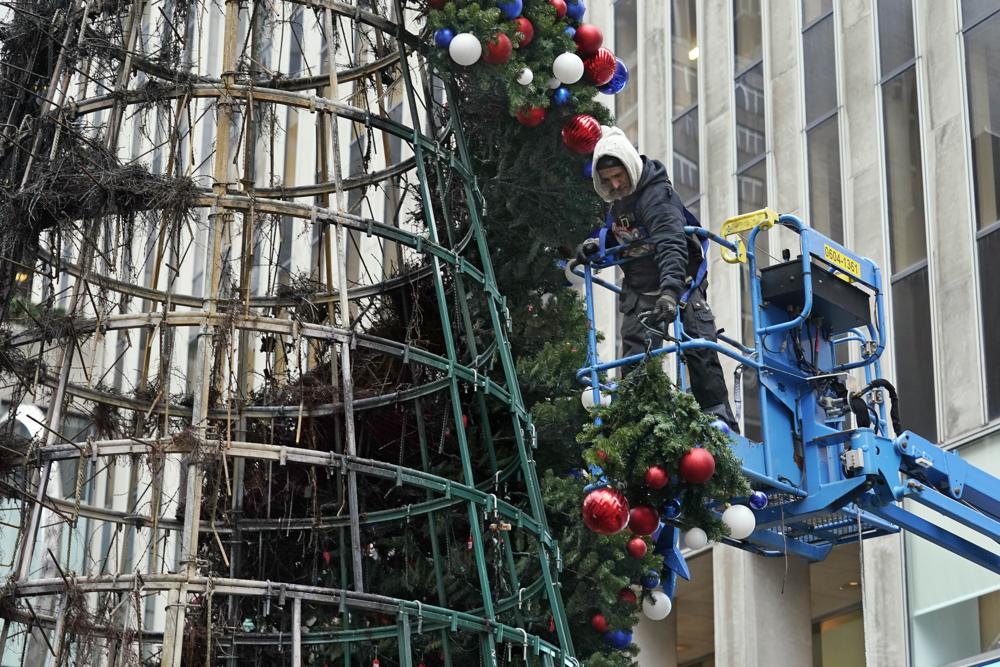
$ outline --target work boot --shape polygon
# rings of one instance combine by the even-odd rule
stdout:
[[[706,413],[720,419],[728,425],[733,433],[739,434],[740,430],[739,425],[734,416],[728,403],[721,403],[702,410]]]

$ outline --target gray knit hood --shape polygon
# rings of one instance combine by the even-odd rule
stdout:
[[[594,150],[592,164],[593,168],[592,172],[593,186],[598,195],[606,202],[611,202],[615,199],[610,197],[607,189],[602,184],[597,168],[597,163],[600,158],[606,155],[614,157],[622,162],[630,178],[631,186],[630,194],[635,190],[643,170],[643,164],[640,155],[621,129],[614,127],[602,126],[603,133]]]

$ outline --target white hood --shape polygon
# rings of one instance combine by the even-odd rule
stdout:
[[[592,176],[594,188],[598,195],[607,203],[615,200],[601,182],[597,169],[597,162],[603,156],[608,155],[619,159],[625,167],[630,179],[631,187],[629,194],[634,190],[642,174],[643,164],[639,153],[621,129],[614,127],[602,126],[603,133],[601,138],[594,149],[592,165]]]

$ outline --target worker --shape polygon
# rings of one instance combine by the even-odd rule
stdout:
[[[703,260],[701,246],[684,232],[686,211],[661,162],[640,155],[619,127],[606,127],[594,151],[592,176],[595,191],[608,205],[606,246],[624,245],[619,257],[629,260],[621,265],[624,275],[618,310],[622,314],[621,335],[624,357],[661,347],[663,339],[643,326],[640,315],[650,327],[662,322],[664,328],[674,321],[680,307],[684,332],[692,338],[716,340],[717,330],[713,314],[707,302],[707,281],[703,281],[687,295],[685,304],[680,299],[691,287]],[[703,411],[722,419],[734,430],[739,430],[730,406],[725,379],[716,351],[704,348],[685,350],[684,355],[692,392]],[[598,238],[589,238],[578,248],[577,261],[588,262],[599,249]],[[692,215],[688,220],[698,224]]]

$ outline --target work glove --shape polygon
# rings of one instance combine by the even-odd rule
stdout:
[[[667,291],[662,293],[658,298],[651,313],[653,322],[663,322],[668,325],[675,320],[677,312],[677,297],[671,292]]]
[[[600,244],[598,238],[589,238],[577,247],[576,254],[576,261],[581,264],[589,263],[594,255],[599,252]]]

